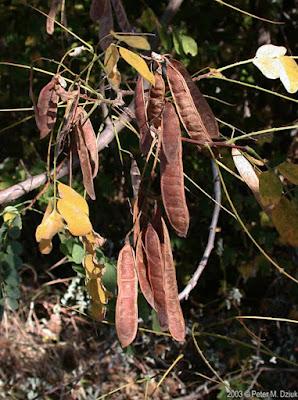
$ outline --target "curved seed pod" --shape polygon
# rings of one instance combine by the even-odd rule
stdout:
[[[113,41],[112,37],[110,36],[110,32],[115,29],[114,28],[113,18],[111,5],[110,0],[105,0],[104,8],[103,13],[99,19],[98,21],[99,23],[99,43],[103,51],[105,51]]]
[[[170,64],[183,76],[193,99],[195,105],[200,115],[208,133],[211,138],[219,138],[219,131],[218,124],[212,111],[208,103],[204,97],[186,69],[179,61],[175,60],[170,60]]]
[[[95,195],[93,182],[91,164],[87,147],[83,136],[80,128],[77,125],[74,130],[75,141],[80,163],[81,168],[83,176],[83,180],[84,186],[90,198],[94,200],[96,198]]]
[[[131,26],[128,20],[127,15],[121,0],[111,0],[115,13],[118,23],[120,27],[123,32],[131,32]]]
[[[153,294],[155,308],[157,312],[160,325],[163,330],[167,329],[168,325],[168,321],[167,316],[165,299],[164,282],[164,265],[160,241],[157,233],[151,224],[149,224],[145,236],[145,246],[148,263],[148,274]]]
[[[109,0],[92,0],[92,2],[90,8],[90,17],[93,22],[97,22],[105,13],[106,12],[107,4]]]
[[[178,292],[175,267],[172,253],[170,239],[168,231],[164,220],[162,219],[163,236],[164,240],[162,244],[162,251],[164,259],[165,269],[164,287],[167,312],[168,320],[169,330],[174,339],[178,341],[184,341],[185,337],[185,323],[178,296]]]
[[[190,91],[184,78],[182,74],[168,62],[167,69],[167,77],[169,86],[181,121],[185,129],[190,137],[195,140],[202,144],[211,143],[212,140],[204,124],[200,114],[197,109]]]
[[[147,111],[148,115],[148,121],[153,124],[155,128],[159,127],[161,123],[161,117],[164,106],[165,98],[165,84],[162,75],[156,71],[154,74],[155,80],[155,86],[152,86],[150,91]]]
[[[52,0],[51,3],[50,9],[46,22],[46,30],[49,35],[52,35],[54,31],[55,20],[58,9],[59,3],[60,5],[60,0]]]
[[[137,303],[138,289],[137,276],[135,266],[135,260],[133,250],[129,243],[126,243],[119,253],[117,265],[117,275],[118,295],[116,305],[115,321],[117,334],[121,344],[124,347],[128,346],[134,339],[137,333],[138,317],[138,308]]]
[[[163,147],[161,147],[160,159],[161,189],[162,199],[167,216],[170,223],[179,236],[186,237],[189,226],[189,214],[186,201],[184,187],[183,163],[182,160],[182,145],[180,140],[178,147],[177,156],[178,157],[168,162],[164,153]]]
[[[181,133],[179,119],[177,115],[176,111],[174,107],[170,102],[166,102],[163,113],[163,124],[162,143],[163,151],[168,162],[174,161],[178,158],[179,146],[181,142]]]
[[[90,118],[89,119],[87,113],[82,107],[78,107],[76,113],[75,119],[79,118],[78,128],[83,138],[89,153],[89,157],[92,165],[92,176],[93,178],[97,175],[98,171],[98,157],[97,142],[96,135],[93,128]]]
[[[147,120],[146,107],[144,89],[143,82],[143,78],[139,75],[136,86],[135,93],[135,114],[138,125],[140,132],[140,146],[141,152],[145,155],[147,155],[150,149],[152,142],[152,138],[148,124]]]
[[[40,138],[42,139],[46,137],[53,128],[55,124],[57,115],[58,94],[56,92],[56,86],[58,81],[55,76],[48,84],[44,86],[39,95],[39,96],[35,112],[35,117],[37,126],[40,131]]]
[[[153,294],[148,278],[147,274],[146,257],[144,253],[143,247],[144,245],[142,239],[142,232],[137,239],[136,252],[136,266],[138,277],[139,282],[141,290],[145,298],[149,304],[154,310],[155,308]]]

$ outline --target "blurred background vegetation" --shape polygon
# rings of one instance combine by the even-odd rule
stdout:
[[[233,317],[240,315],[266,316],[298,320],[298,294],[296,284],[279,273],[254,246],[238,223],[222,209],[218,226],[215,249],[197,286],[182,304],[188,330],[187,340],[184,345],[178,345],[169,338],[144,330],[139,332],[136,342],[124,352],[119,345],[113,325],[93,322],[87,315],[88,302],[81,273],[79,244],[61,237],[54,240],[54,250],[50,256],[42,256],[35,241],[35,231],[50,195],[49,191],[38,200],[32,209],[23,211],[38,190],[11,204],[10,212],[18,216],[12,225],[4,222],[0,231],[0,250],[1,274],[9,277],[9,304],[2,318],[0,338],[0,399],[95,399],[125,385],[121,390],[105,398],[131,399],[152,398],[161,399],[228,398],[224,386],[197,351],[191,332],[194,323],[198,323],[196,340],[205,357],[223,380],[227,381],[233,390],[292,390],[297,389],[298,344],[296,324],[263,320],[244,320],[240,323]],[[283,25],[268,23],[228,8],[214,0],[185,0],[171,23],[163,27],[161,19],[168,1],[141,1],[123,0],[130,21],[137,31],[159,33],[158,52],[171,54],[185,64],[192,74],[208,67],[220,67],[254,57],[257,47],[267,43],[286,46],[290,55],[298,55],[297,32],[298,1],[293,0],[243,0],[230,3],[253,14],[275,21],[284,21]],[[49,5],[44,1],[2,0],[0,4],[0,61],[38,67],[55,73],[59,61],[69,48],[81,45],[56,25],[54,36],[48,36],[45,30],[45,18],[29,5],[48,13]],[[128,200],[132,195],[129,172],[131,158],[123,153],[123,165],[115,141],[100,154],[100,171],[95,181],[97,200],[89,203],[93,227],[108,240],[100,255],[107,268],[106,285],[115,293],[115,260],[131,225],[131,214]],[[297,119],[297,104],[258,90],[219,79],[204,79],[198,83],[218,119],[244,132],[294,124]],[[4,189],[31,176],[46,171],[47,144],[39,138],[32,111],[1,111],[0,138],[0,190]],[[297,275],[298,249],[285,245],[247,187],[227,172],[223,172],[225,183],[239,213],[257,242],[293,276]],[[192,275],[205,248],[214,204],[196,187],[190,185],[187,197],[192,223],[186,240],[171,234],[179,286],[183,288]],[[32,107],[29,95],[29,70],[0,64],[0,110]],[[287,159],[297,163],[297,129],[264,135],[256,140],[245,141],[273,168]],[[98,27],[89,18],[90,0],[67,1],[66,6],[67,27],[93,46],[98,45]],[[184,164],[187,175],[208,193],[213,194],[213,186],[210,160],[190,145],[184,147]],[[251,63],[226,71],[225,75],[231,79],[255,85],[287,95],[279,80],[267,80]],[[128,129],[120,133],[122,148],[129,150],[142,163],[136,138]],[[156,330],[156,322],[142,298],[140,304],[143,328]],[[36,95],[49,79],[45,74],[34,72],[33,87]],[[85,55],[71,60],[68,65],[76,74],[90,59]],[[156,385],[180,353],[184,355],[161,385]],[[135,74],[121,62],[120,67],[125,81],[133,82]],[[230,152],[223,149],[221,162],[234,170]],[[75,189],[83,191],[81,173],[75,171]],[[100,70],[92,74],[90,83],[98,90]],[[101,126],[101,115],[93,114],[92,120],[97,131]],[[233,129],[222,123],[221,132],[229,138]],[[113,298],[108,309],[108,321],[113,321]],[[297,188],[289,187],[290,195],[297,203]],[[230,208],[224,196],[223,205]]]

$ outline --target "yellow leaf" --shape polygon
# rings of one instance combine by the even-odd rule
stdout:
[[[85,242],[87,252],[91,254],[94,254],[96,250],[96,248],[102,247],[104,245],[105,241],[105,239],[96,232],[94,231],[92,231],[84,237],[84,244]]]
[[[44,239],[45,240],[51,240],[57,233],[63,229],[64,225],[61,215],[54,210],[48,215],[45,214],[45,216],[42,221],[40,225],[37,227],[35,237],[36,235],[36,241],[39,242]]]
[[[49,254],[52,250],[53,245],[51,240],[43,239],[42,239],[39,244],[39,249],[42,254]]]
[[[145,37],[141,36],[133,35],[126,35],[118,34],[114,32],[111,32],[112,35],[117,39],[125,43],[131,47],[136,48],[143,50],[149,50],[151,49],[150,45],[148,41]]]
[[[75,204],[77,210],[89,215],[89,209],[88,205],[86,201],[82,196],[69,186],[66,185],[62,183],[58,183],[58,188],[59,196],[63,199]]]
[[[133,52],[122,47],[119,47],[119,51],[122,58],[129,64],[138,71],[141,76],[145,79],[149,81],[152,85],[155,85],[155,80],[154,76],[150,71],[146,63],[140,56]]]
[[[104,319],[106,310],[106,307],[100,303],[96,303],[92,302],[90,308],[90,314],[94,319],[98,321],[102,321]]]
[[[270,44],[261,46],[257,51],[255,57],[253,60],[253,64],[259,68],[263,75],[269,79],[276,79],[280,77],[280,66],[279,57],[284,55],[287,51],[285,47],[281,46],[277,46]]]
[[[286,90],[290,93],[296,93],[298,90],[298,66],[294,59],[290,57],[286,56],[281,56],[280,58],[279,56],[280,66],[280,79],[284,86]]]
[[[83,263],[87,274],[90,279],[94,278],[101,273],[101,269],[94,263],[93,255],[91,254],[87,254],[84,259]]]
[[[105,53],[104,63],[104,67],[107,74],[108,75],[112,73],[117,65],[119,58],[119,54],[117,48],[114,44],[111,44],[107,49]]]
[[[98,302],[102,304],[107,304],[107,300],[108,296],[107,297],[107,292],[103,286],[100,278],[95,278],[87,282],[87,289],[90,296],[93,302]]]
[[[66,222],[68,228],[70,232],[73,236],[84,236],[92,231],[92,226],[88,216],[85,212],[82,211],[82,204],[75,202],[75,198],[69,196],[59,200],[58,199],[57,206],[59,212]],[[83,200],[81,196],[77,195]]]

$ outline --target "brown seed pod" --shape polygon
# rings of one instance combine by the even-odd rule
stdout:
[[[60,0],[52,0],[51,3],[49,13],[46,22],[46,30],[49,35],[52,35],[54,31],[55,20],[58,9],[58,7],[60,4]]]
[[[40,138],[42,139],[46,137],[53,128],[55,124],[57,116],[58,93],[56,93],[56,86],[58,83],[58,78],[54,77],[48,84],[44,86],[39,95],[37,105],[35,108],[35,115],[36,123],[40,132]]]
[[[138,277],[139,282],[141,290],[145,298],[149,304],[154,310],[155,308],[153,294],[149,281],[147,273],[147,262],[146,257],[144,253],[144,246],[142,236],[142,232],[137,239],[136,252],[136,266]]]
[[[129,243],[126,243],[119,253],[117,265],[117,276],[118,294],[117,298],[115,320],[117,335],[122,346],[125,347],[132,343],[136,336],[138,323],[138,308],[137,304],[138,288],[137,273],[136,275],[135,260],[133,250]]]
[[[128,20],[127,15],[121,0],[111,0],[115,13],[118,23],[120,27],[123,32],[131,32],[131,26]]]
[[[105,51],[110,45],[113,41],[112,36],[111,38],[110,32],[115,29],[114,28],[113,18],[111,5],[110,0],[105,0],[105,2],[103,12],[101,16],[98,21],[99,23],[99,43],[103,51]]]
[[[148,124],[147,119],[146,106],[144,90],[143,82],[143,78],[139,75],[136,86],[135,93],[135,114],[138,125],[140,132],[140,146],[141,152],[145,155],[147,155],[150,149],[152,142],[152,138]]]
[[[182,160],[182,146],[181,141],[178,143],[177,157],[169,162],[164,153],[163,146],[161,147],[160,158],[161,193],[164,206],[169,222],[179,236],[186,237],[189,226],[189,214],[186,201],[184,187],[183,163]]]
[[[84,186],[87,192],[91,199],[95,200],[96,196],[95,195],[93,182],[91,164],[87,147],[81,130],[77,125],[74,129],[75,143],[79,158],[81,168],[83,177]]]
[[[106,11],[108,0],[92,0],[92,2],[90,8],[90,17],[93,22],[96,22],[100,20],[100,18],[104,16]]]
[[[93,178],[97,175],[98,171],[98,157],[97,142],[96,135],[93,128],[91,121],[86,112],[83,108],[79,107],[78,106],[76,114],[79,116],[80,120],[78,127],[83,138],[89,153],[89,157],[91,162],[92,172],[92,176]]]
[[[168,162],[177,160],[178,156],[179,148],[181,141],[181,133],[179,119],[177,115],[176,111],[174,107],[170,102],[166,102],[163,113],[163,122],[162,143],[163,151]]]
[[[161,117],[164,106],[165,98],[165,84],[162,75],[156,71],[154,74],[155,80],[155,86],[152,86],[150,91],[147,111],[148,115],[148,120],[151,125],[152,123],[154,127],[157,128],[161,125]]]
[[[212,140],[204,124],[201,116],[197,109],[190,91],[185,79],[181,73],[168,61],[167,68],[167,78],[168,82],[175,104],[178,113],[181,121],[185,129],[191,138],[195,140],[200,144],[212,143]]]
[[[170,239],[168,231],[164,220],[161,218],[163,231],[163,236],[162,251],[164,259],[165,271],[164,287],[167,312],[168,320],[169,330],[174,339],[178,341],[184,341],[185,337],[185,323],[178,296],[178,290],[176,278],[176,274],[174,262],[171,247]]]
[[[211,138],[219,138],[219,131],[218,124],[214,115],[208,103],[204,97],[186,69],[179,61],[175,60],[169,60],[170,64],[183,76],[193,99],[195,105],[200,115],[208,133]]]
[[[145,248],[148,264],[148,273],[149,279],[153,294],[155,308],[157,312],[160,325],[162,330],[166,330],[168,327],[168,322],[166,308],[164,285],[164,267],[163,256],[162,256],[160,240],[157,233],[151,224],[149,224],[146,231],[145,238]]]

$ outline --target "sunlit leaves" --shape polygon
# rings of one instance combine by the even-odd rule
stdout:
[[[84,213],[78,205],[72,201],[70,197],[65,196],[63,199],[59,199],[57,203],[57,207],[59,212],[62,216],[65,221],[70,232],[74,236],[82,236],[88,234],[92,230],[92,226],[88,216],[88,214]]]
[[[295,60],[288,56],[285,56],[286,52],[286,48],[282,46],[275,46],[270,44],[268,45],[263,45],[257,50],[255,58],[253,60],[254,65],[258,67],[264,76],[270,79],[275,79],[279,78],[283,84],[286,90],[290,93],[294,93],[298,91],[298,66],[295,61]]]
[[[76,205],[81,211],[82,212],[88,215],[89,215],[89,209],[88,205],[86,201],[82,196],[69,186],[62,183],[58,183],[58,188],[59,196],[63,199],[67,199],[71,202],[72,202],[76,203]]]
[[[136,69],[143,78],[147,80],[154,86],[155,82],[154,75],[150,71],[145,61],[137,54],[129,50],[122,47],[119,47],[119,51],[122,58],[135,69]]]
[[[238,149],[234,148],[232,150],[233,161],[240,175],[249,188],[251,189],[254,194],[258,196],[259,192],[259,180],[254,169],[248,160],[241,153]]]
[[[143,50],[150,50],[150,45],[148,41],[144,36],[132,35],[127,35],[119,34],[115,32],[111,32],[114,38],[115,38],[120,41],[125,43],[131,47],[136,48]]]
[[[105,70],[107,74],[107,77],[109,81],[114,88],[119,88],[119,86],[121,82],[121,75],[119,71],[118,70],[117,65],[119,58],[119,53],[116,46],[112,43],[107,49],[105,53],[104,64]]]

